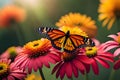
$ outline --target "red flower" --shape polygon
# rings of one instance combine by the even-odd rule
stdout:
[[[16,57],[15,62],[16,66],[20,66],[19,67],[24,69],[28,68],[28,71],[30,74],[33,68],[35,72],[36,70],[37,72],[38,68],[42,68],[43,66],[44,65],[49,68],[50,66],[49,62],[54,63],[54,64],[60,60],[60,58],[58,54],[57,53],[57,52],[52,46],[49,40],[45,39],[41,39],[39,40],[27,43],[24,47],[22,52]]]
[[[91,63],[88,61],[88,57],[86,55],[82,55],[80,54],[80,50],[77,50],[73,53],[68,53],[64,52],[60,54],[62,54],[62,58],[60,62],[55,66],[52,72],[52,74],[56,72],[56,78],[58,78],[60,76],[61,79],[63,79],[66,73],[66,76],[69,78],[73,77],[72,76],[73,73],[76,78],[78,77],[78,71],[80,71],[83,75],[84,73],[86,68],[84,64],[85,63]]]

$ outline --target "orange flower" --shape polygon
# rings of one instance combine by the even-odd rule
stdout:
[[[60,18],[59,22],[56,23],[56,26],[61,27],[66,26],[74,28],[72,27],[78,27],[84,31],[85,32],[86,32],[89,37],[95,37],[97,32],[97,28],[95,24],[95,21],[91,19],[92,18],[85,15],[83,15],[79,13],[70,13],[66,15],[61,17],[61,20]]]
[[[24,21],[25,19],[26,14],[25,16],[25,10],[19,7],[12,5],[8,5],[10,6],[7,6],[1,9],[0,16],[0,26],[4,27],[5,26],[11,26],[9,25],[13,23],[11,22],[14,22],[19,23]]]

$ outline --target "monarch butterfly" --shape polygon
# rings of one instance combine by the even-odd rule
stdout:
[[[70,31],[67,31],[66,33],[60,30],[52,28],[46,27],[40,27],[39,29],[40,33],[45,33],[46,34],[48,39],[50,40],[53,47],[59,50],[63,50],[69,53],[73,52],[73,51],[77,49],[75,48],[79,48],[87,46],[95,46],[94,42],[90,39],[90,38],[75,34],[70,34]]]

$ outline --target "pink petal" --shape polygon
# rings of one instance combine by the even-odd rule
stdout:
[[[86,69],[86,72],[89,73],[90,71],[90,64],[84,64]]]
[[[101,55],[103,56],[97,56],[100,58],[111,62],[115,62],[114,61],[113,57],[109,57],[105,56]]]
[[[36,64],[37,64],[39,68],[42,68],[43,64],[38,60],[40,59],[36,60]]]
[[[105,61],[99,58],[95,58],[95,60],[99,62],[103,67],[108,68],[110,67],[108,63]]]
[[[28,73],[30,74],[32,71],[32,63],[30,59],[28,66]]]
[[[79,56],[75,59],[82,61],[81,62],[88,64],[91,64],[92,63],[92,59],[90,59],[85,55],[77,55]]]
[[[72,61],[71,63],[72,67],[72,71],[73,71],[75,77],[78,77],[78,70],[73,63]]]
[[[92,68],[95,74],[98,75],[99,74],[99,70],[97,62],[94,60],[94,62],[92,64]]]
[[[104,43],[108,45],[110,44],[111,45],[118,45],[120,44],[115,41],[108,41]]]
[[[76,67],[77,68],[81,71],[82,74],[84,74],[85,68],[85,66],[79,61],[75,59],[74,58],[73,63]]]
[[[43,64],[47,62],[50,62],[54,64],[57,62],[51,58],[47,56],[43,57],[45,56],[41,56],[40,59]]]
[[[66,67],[65,71],[66,69],[66,74],[68,78],[71,78],[72,76],[72,66],[70,62],[67,62],[66,65],[65,69]]]
[[[115,50],[114,55],[114,56],[118,56],[120,53],[120,48],[119,48]]]
[[[120,60],[119,60],[115,62],[114,69],[116,70],[120,68]]]
[[[66,71],[65,72],[67,65],[65,62],[64,65],[61,66],[60,72],[59,75],[60,73],[60,77],[62,80],[65,75]]]
[[[109,57],[113,57],[113,54],[109,52],[107,52],[99,54],[99,56]]]
[[[114,38],[112,39],[116,40],[117,36],[115,35],[110,35],[107,37]]]
[[[57,61],[60,61],[61,57],[60,59],[60,56],[58,56],[55,54],[50,53],[49,56],[53,59]]]
[[[60,62],[53,68],[52,73],[52,74],[56,71],[57,71],[58,68],[62,65],[62,61]]]
[[[24,60],[21,64],[20,67],[20,68],[24,68],[23,67],[25,68],[28,64],[29,62],[29,59]]]
[[[119,46],[117,45],[110,45],[112,46],[108,46],[104,51],[108,51],[117,47]]]
[[[92,38],[92,39],[97,47],[98,45],[99,47],[100,43],[99,40],[98,40],[94,38]]]
[[[60,70],[62,70],[62,66],[63,66],[67,65],[63,63],[63,64],[60,65],[56,73],[56,77],[57,79],[60,74]]]
[[[119,37],[120,33],[120,32],[118,32],[117,34]]]
[[[34,68],[35,73],[38,69],[38,66],[36,62],[36,59],[32,59],[31,61],[32,65],[31,63],[33,70]]]
[[[8,76],[7,79],[4,79],[5,80],[14,80],[16,79],[12,76]],[[2,80],[3,80],[3,79],[2,79]]]

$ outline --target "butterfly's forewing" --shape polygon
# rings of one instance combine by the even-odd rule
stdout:
[[[85,37],[79,35],[75,35],[74,34],[70,35],[70,37],[72,44],[76,47],[74,48],[83,47],[85,46],[85,42],[84,41]]]
[[[71,34],[70,37],[71,40],[73,45],[74,45],[76,49],[77,48],[80,47],[78,48],[89,46],[95,46],[94,42],[90,39],[90,38],[78,35]]]

